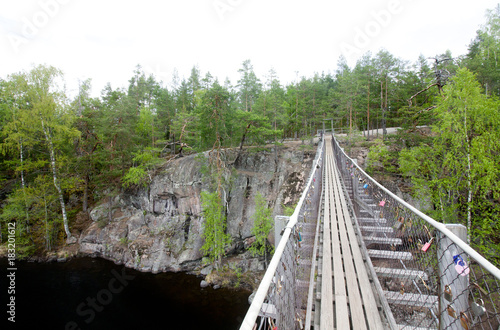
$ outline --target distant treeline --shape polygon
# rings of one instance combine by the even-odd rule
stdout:
[[[87,211],[90,203],[115,195],[121,190],[130,186],[147,185],[153,171],[166,157],[196,151],[272,143],[279,145],[283,138],[306,138],[316,134],[324,122],[353,131],[398,126],[406,128],[405,147],[418,147],[422,142],[417,133],[410,134],[417,125],[435,125],[441,118],[434,113],[446,97],[446,86],[464,67],[475,74],[474,80],[479,82],[482,94],[489,100],[500,94],[500,74],[498,59],[500,52],[499,9],[488,11],[485,25],[478,30],[465,55],[454,57],[448,52],[428,57],[421,55],[414,64],[398,58],[383,49],[375,55],[367,53],[352,68],[340,57],[335,74],[316,74],[312,77],[302,77],[293,83],[282,85],[273,69],[264,77],[257,77],[249,60],[243,61],[236,86],[227,81],[221,83],[208,72],[204,74],[195,66],[187,80],[174,76],[168,88],[151,75],[147,76],[139,65],[133,73],[127,88],[112,89],[109,84],[102,91],[100,97],[90,97],[91,80],[81,82],[77,96],[71,99],[65,95],[63,74],[57,68],[40,65],[24,72],[14,73],[0,80],[0,145],[3,157],[0,167],[1,197],[1,232],[5,238],[6,222],[17,221],[19,254],[45,249],[49,250],[64,239],[71,239],[71,229],[80,210]]]

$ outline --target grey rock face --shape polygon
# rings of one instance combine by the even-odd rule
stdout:
[[[134,191],[128,191],[98,205],[89,213],[93,223],[79,235],[80,253],[102,257],[141,271],[159,272],[166,271],[192,271],[200,268],[202,256],[200,249],[203,244],[202,233],[204,220],[202,214],[200,191],[209,189],[208,181],[203,176],[201,169],[204,162],[194,155],[172,160],[153,177],[151,184],[145,189]],[[231,174],[231,184],[226,188],[227,202],[227,229],[233,241],[229,254],[244,253],[245,241],[250,238],[255,210],[255,195],[259,192],[266,197],[274,215],[282,214],[282,205],[289,206],[295,204],[298,200],[314,158],[314,152],[308,152],[286,149],[279,150],[279,161],[275,163],[273,150],[254,152],[250,150],[242,155],[241,161]],[[231,151],[227,151],[227,159],[234,159],[237,155]]]

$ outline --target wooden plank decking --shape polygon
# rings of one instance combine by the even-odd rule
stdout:
[[[320,324],[320,329],[384,329],[383,324],[365,264],[349,212],[333,155],[331,139],[326,138],[326,145],[325,159],[324,203],[323,236],[321,277]]]

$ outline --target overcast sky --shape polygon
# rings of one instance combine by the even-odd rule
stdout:
[[[485,10],[495,8],[499,1],[487,0],[466,1],[460,0],[360,0],[356,1],[320,0],[145,0],[138,1],[117,0],[0,0],[1,47],[0,58],[0,77],[5,79],[8,74],[30,69],[32,64],[48,64],[64,71],[69,95],[74,94],[80,79],[92,78],[93,95],[98,95],[108,81],[113,88],[126,87],[137,64],[166,84],[170,84],[174,67],[178,70],[180,77],[188,77],[193,66],[197,64],[203,75],[208,71],[222,82],[228,77],[234,85],[239,76],[237,71],[244,60],[250,59],[258,76],[263,80],[270,68],[274,68],[283,84],[295,81],[297,76],[311,76],[316,72],[334,72],[340,55],[344,55],[352,67],[360,55],[368,51],[375,54],[382,48],[405,60],[415,61],[420,54],[431,57],[451,49],[453,56],[464,55],[479,26],[485,24]]]

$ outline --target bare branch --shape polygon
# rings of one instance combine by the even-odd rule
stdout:
[[[424,89],[418,92],[412,96],[411,96],[409,100],[408,99],[409,106],[412,106],[412,99],[422,93],[428,90],[432,87],[434,86],[438,86],[439,87],[438,83],[437,82],[433,84],[432,84]]]

